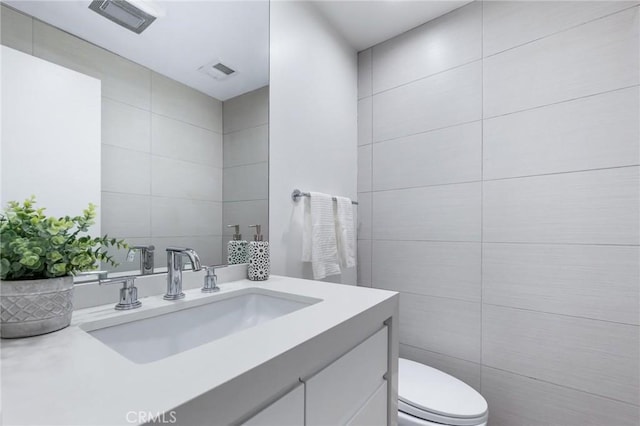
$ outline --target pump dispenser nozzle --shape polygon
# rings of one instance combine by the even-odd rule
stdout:
[[[240,225],[236,225],[238,224],[234,225],[227,225],[228,228],[235,228],[233,236],[233,240],[236,241],[240,241],[242,236],[241,237],[240,230]]]
[[[261,225],[249,225],[249,228],[256,228],[256,232],[254,236],[254,241],[263,241],[263,237],[261,233]]]

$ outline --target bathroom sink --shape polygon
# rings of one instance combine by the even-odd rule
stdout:
[[[81,327],[95,338],[133,362],[141,364],[157,361],[261,324],[321,301],[317,299],[287,296],[296,296],[260,289],[253,289],[249,292],[238,291],[235,296],[215,300],[209,303],[186,307],[180,310],[101,328],[95,324]]]

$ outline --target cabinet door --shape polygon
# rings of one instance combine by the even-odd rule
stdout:
[[[295,388],[284,396],[279,399],[260,412],[242,425],[249,426],[304,426],[304,385],[300,384]]]
[[[348,423],[360,410],[381,386],[387,382],[382,377],[387,371],[388,331],[386,326],[376,333],[321,371],[306,381],[306,417],[308,426],[344,425]],[[386,400],[384,404],[386,414]]]
[[[359,411],[347,424],[349,426],[385,426],[387,422],[387,383],[385,381]]]

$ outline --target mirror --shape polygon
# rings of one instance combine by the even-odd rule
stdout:
[[[100,226],[102,234],[124,239],[132,246],[155,245],[155,268],[166,267],[165,248],[169,246],[191,247],[197,251],[204,265],[227,263],[226,245],[234,231],[226,226],[240,224],[242,239],[252,240],[249,225],[260,224],[268,240],[268,115],[269,1],[130,1],[156,17],[140,35],[89,9],[89,1],[3,1],[0,12],[2,20],[0,42],[8,47],[101,80],[101,168],[92,172],[100,181]],[[112,253],[120,264],[116,269],[102,264],[103,269],[140,272],[140,252],[128,259],[126,250]],[[82,162],[84,158],[73,158],[61,153],[58,162]],[[6,158],[2,161],[28,164],[27,158]],[[46,140],[32,140],[34,151],[41,144],[54,142]],[[35,183],[31,192],[37,196],[41,188]],[[106,0],[99,2],[105,7],[115,7]],[[74,117],[69,116],[67,125],[74,126]]]

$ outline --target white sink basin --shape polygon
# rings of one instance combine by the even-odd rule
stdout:
[[[156,361],[202,345],[293,312],[320,301],[261,289],[252,289],[248,292],[238,291],[235,296],[227,297],[234,293],[214,298],[210,303],[187,306],[183,309],[167,313],[159,312],[154,316],[102,328],[95,324],[88,324],[82,328],[97,339],[133,362],[142,364]],[[193,302],[200,302],[208,299],[200,299]]]

